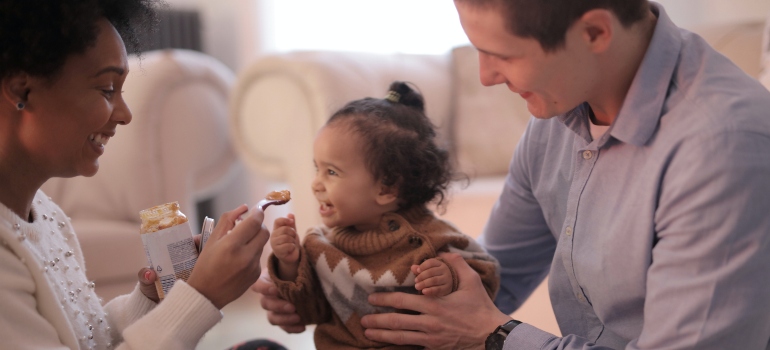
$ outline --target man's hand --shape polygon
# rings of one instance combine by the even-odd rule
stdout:
[[[265,270],[251,288],[254,291],[261,294],[261,305],[268,313],[268,321],[273,325],[278,326],[288,333],[301,333],[305,331],[305,325],[301,323],[300,317],[296,312],[295,306],[289,302],[280,298],[278,291],[273,282],[270,278],[269,273]]]
[[[497,326],[510,320],[510,317],[499,311],[487,294],[477,273],[459,255],[451,253],[441,253],[441,258],[455,269],[459,280],[458,290],[444,297],[435,298],[421,295],[415,295],[397,292],[371,294],[368,301],[373,305],[418,311],[420,315],[390,313],[366,315],[362,318],[361,323],[366,330],[364,335],[371,340],[401,345],[409,344],[423,346],[429,349],[483,349],[486,338]]]

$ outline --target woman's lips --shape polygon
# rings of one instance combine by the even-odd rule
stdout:
[[[89,135],[88,139],[90,144],[94,150],[98,155],[102,155],[104,153],[105,147],[109,140],[110,136],[100,133],[96,133]]]
[[[89,139],[91,142],[103,147],[107,144],[110,138],[110,136],[100,133],[94,133],[89,136]]]

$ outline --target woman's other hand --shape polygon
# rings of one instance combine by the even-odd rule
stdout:
[[[142,267],[138,273],[139,287],[141,292],[149,299],[157,303],[160,301],[156,287],[155,283],[157,276],[154,270],[148,267]]]

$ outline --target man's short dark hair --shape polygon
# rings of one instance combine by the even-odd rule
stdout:
[[[645,18],[649,10],[649,2],[645,0],[454,0],[458,2],[463,2],[477,6],[499,8],[504,14],[507,28],[510,33],[520,37],[536,39],[545,51],[554,51],[562,48],[565,44],[566,33],[570,26],[584,14],[592,9],[606,9],[613,12],[623,25],[627,27]]]

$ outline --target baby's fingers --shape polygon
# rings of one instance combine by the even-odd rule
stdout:
[[[441,260],[433,258],[426,260],[419,265],[419,269],[421,272],[431,268],[441,267],[446,265],[441,261]]]
[[[280,227],[289,227],[294,228],[295,226],[295,219],[293,214],[289,214],[287,217],[283,217],[277,218],[274,222],[274,230],[276,230]]]
[[[294,247],[295,245],[294,241],[291,237],[283,236],[279,236],[273,235],[270,239],[270,243],[273,251],[277,253],[286,251],[288,246]]]

